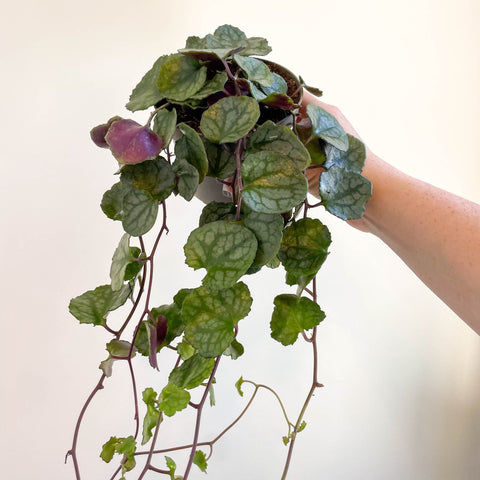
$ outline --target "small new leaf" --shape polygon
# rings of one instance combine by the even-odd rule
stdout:
[[[244,381],[243,377],[240,377],[235,384],[235,386],[239,394],[239,395],[243,397],[243,392],[241,388],[241,387],[244,382]]]
[[[163,412],[170,417],[174,415],[175,413],[184,409],[187,407],[191,397],[189,393],[185,390],[181,388],[176,386],[175,384],[169,383],[162,391],[160,395],[160,400],[158,404],[159,410]]]
[[[270,324],[271,328],[271,337],[286,346],[293,344],[297,339],[299,334],[304,330],[308,330],[316,326],[325,318],[325,314],[315,302],[305,297],[300,298],[296,295],[290,294],[284,294],[276,297],[274,301],[275,306]]]
[[[142,438],[142,445],[146,444],[152,436],[152,429],[155,428],[158,422],[160,413],[157,407],[157,399],[158,395],[153,389],[149,387],[143,391],[142,398],[147,407],[147,411],[143,421]]]
[[[207,463],[206,456],[204,452],[200,450],[196,450],[194,456],[193,462],[202,472],[206,472],[207,467]]]

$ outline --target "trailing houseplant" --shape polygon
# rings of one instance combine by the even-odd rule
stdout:
[[[102,327],[111,337],[106,346],[109,356],[100,363],[101,377],[79,414],[70,451],[77,479],[81,478],[77,447],[80,425],[90,402],[112,374],[114,362],[128,362],[135,404],[135,428],[130,436],[107,438],[100,455],[104,461],[119,460],[112,478],[129,476],[141,479],[150,471],[166,477],[188,479],[193,464],[204,471],[215,444],[244,414],[260,388],[270,389],[283,407],[288,430],[283,439],[288,448],[282,479],[287,476],[296,436],[305,427],[304,414],[313,393],[318,388],[316,347],[317,327],[326,317],[317,302],[316,274],[327,257],[331,239],[327,226],[310,216],[312,209],[320,207],[345,220],[361,217],[371,193],[371,183],[361,175],[366,151],[361,141],[345,133],[335,118],[318,106],[308,105],[302,119],[299,115],[303,87],[322,95],[279,65],[258,58],[271,52],[267,40],[257,37],[249,38],[237,28],[226,24],[203,38],[189,37],[184,48],[175,53],[161,56],[134,89],[126,106],[132,112],[150,110],[145,125],[117,116],[91,130],[91,139],[99,146],[109,149],[119,164],[119,180],[102,196],[101,207],[107,217],[122,224],[124,232],[113,254],[110,271],[110,283],[88,291],[70,301],[69,310],[81,323]],[[277,268],[289,286],[296,286],[296,292],[276,295],[270,325],[272,338],[287,347],[302,338],[313,348],[313,378],[302,408],[295,421],[290,421],[277,394],[269,387],[241,378],[235,383],[242,396],[244,383],[254,388],[245,410],[212,441],[200,441],[201,416],[223,356],[235,359],[245,352],[237,337],[242,327],[238,322],[249,314],[253,298],[241,277],[261,274],[264,268]],[[207,202],[184,247],[185,262],[194,269],[206,269],[201,285],[182,288],[168,304],[159,305],[152,295],[155,259],[162,254],[161,239],[175,225],[167,224],[167,200],[171,195],[182,196],[188,203],[196,194]],[[197,412],[190,445],[157,447],[162,421],[189,407]],[[160,392],[151,387],[137,393],[133,356],[143,356],[155,371],[169,369],[168,380]],[[314,169],[323,169],[319,185],[320,203],[310,204],[307,197],[309,173]],[[186,448],[191,453],[180,477],[170,452]],[[125,318],[119,329],[109,325],[108,314],[120,307],[125,309]],[[145,235],[152,237],[152,246],[147,249]],[[191,399],[194,394],[201,398],[197,403]]]

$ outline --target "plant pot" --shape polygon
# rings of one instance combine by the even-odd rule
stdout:
[[[202,183],[198,187],[195,196],[206,204],[213,201],[226,203],[232,201],[232,196],[225,185],[215,179],[207,176]],[[278,63],[269,60],[259,59],[267,65],[271,72],[282,76],[286,82],[288,87],[287,94],[294,102],[296,105],[300,106],[303,98],[303,90],[302,85],[298,77],[292,72]],[[293,120],[291,112],[284,113],[280,111],[280,115],[283,113],[283,118],[279,118],[277,123],[290,125]]]

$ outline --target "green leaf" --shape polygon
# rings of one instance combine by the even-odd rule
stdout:
[[[161,67],[168,61],[177,55],[165,55],[157,59],[152,68],[146,73],[142,79],[134,89],[126,106],[128,110],[133,111],[144,110],[154,105],[165,97],[159,92],[157,85],[157,80]]]
[[[207,467],[207,463],[206,456],[204,452],[200,450],[196,450],[194,456],[193,462],[202,472],[206,472]]]
[[[145,258],[145,256],[138,247],[130,247],[130,255],[131,261],[126,265],[124,280],[127,281],[133,280],[143,268],[144,262],[135,260],[136,259]]]
[[[272,316],[271,325],[271,337],[286,346],[295,343],[300,333],[305,330],[308,330],[318,325],[325,317],[324,313],[317,304],[308,298],[304,297],[299,298],[298,296],[291,294],[285,294],[277,296],[274,300],[275,307]]]
[[[129,243],[130,239],[130,234],[125,233],[122,237],[114,253],[110,270],[111,286],[113,291],[119,290],[123,286],[126,268],[129,263],[130,263],[131,259]]]
[[[234,360],[235,360],[241,356],[244,352],[244,348],[242,344],[235,339],[234,339],[224,352],[225,356],[229,356]]]
[[[169,382],[174,384],[181,388],[190,389],[194,388],[200,385],[203,381],[209,377],[213,369],[215,363],[213,358],[206,359],[198,354],[195,354],[183,362],[180,366],[175,368],[171,373],[169,377]]]
[[[257,83],[263,86],[271,86],[273,82],[273,77],[271,72],[267,65],[262,61],[252,57],[244,56],[236,54],[234,55],[234,59],[238,66],[246,73],[249,80]]]
[[[147,411],[143,421],[142,438],[142,445],[146,444],[152,436],[152,429],[155,428],[158,422],[160,413],[156,405],[157,401],[157,393],[153,389],[149,387],[143,391],[142,398],[147,407]]]
[[[107,343],[106,348],[110,355],[123,358],[128,358],[131,349],[131,345],[129,341],[121,340],[114,339]],[[135,355],[136,348],[133,348],[132,353],[132,359]]]
[[[190,394],[186,391],[184,389],[180,388],[170,382],[162,391],[160,395],[160,400],[158,404],[158,407],[160,411],[164,412],[164,414],[170,417],[179,411],[183,410],[187,407],[190,400]]]
[[[284,222],[283,217],[279,214],[267,214],[254,212],[250,212],[245,216],[244,223],[246,227],[253,231],[258,241],[258,247],[256,255],[251,267],[255,268],[266,264],[274,257],[280,248],[283,232]]]
[[[163,96],[174,101],[183,101],[188,99],[202,88],[206,80],[206,67],[201,65],[197,60],[187,56],[181,55],[175,55],[167,61],[161,66],[158,77],[157,85],[158,89]]]
[[[123,203],[123,199],[127,191],[120,181],[105,192],[102,198],[101,204],[101,208],[107,217],[113,220],[122,220]]]
[[[331,145],[327,145],[325,149],[326,159],[325,166],[327,169],[334,165],[335,165],[349,171],[355,172],[360,174],[365,163],[366,157],[366,148],[362,141],[350,135],[347,135],[349,147],[347,151],[342,151]]]
[[[125,165],[121,170],[121,183],[127,187],[143,190],[149,193],[156,201],[161,201],[167,198],[173,191],[175,184],[175,175],[170,164],[164,158],[158,157],[157,158],[134,165]]]
[[[110,285],[104,285],[92,290],[86,292],[70,301],[69,308],[70,313],[78,319],[80,323],[86,323],[96,325],[102,325],[106,323],[106,318],[108,313],[118,308],[126,302],[131,292],[131,287],[127,284],[118,290],[114,292]]]
[[[199,182],[202,182],[208,170],[208,160],[204,145],[198,133],[192,128],[184,123],[182,123],[177,126],[183,134],[181,138],[175,142],[175,155],[177,159],[184,159],[194,166],[198,170],[199,178]]]
[[[269,54],[272,50],[268,43],[266,39],[259,37],[251,37],[247,38],[246,45],[245,49],[239,52],[242,55],[253,55],[264,56]]]
[[[372,194],[372,185],[370,181],[358,173],[348,171],[340,167],[333,165],[330,169],[323,173],[320,178],[320,195],[322,199],[322,203],[329,212],[342,219],[347,220],[361,218],[365,211],[365,207]]]
[[[229,25],[222,25],[216,29],[213,35],[207,35],[205,38],[205,45],[209,48],[228,48],[233,49],[243,47],[240,54],[245,55],[266,55],[271,52],[271,50],[266,39],[258,37],[247,38],[245,34],[239,28]]]
[[[260,115],[260,110],[257,101],[253,98],[245,96],[232,96],[221,99],[210,107],[203,113],[200,124],[200,128],[202,132],[208,140],[214,143],[224,143],[235,142],[246,135],[254,126]]]
[[[200,227],[206,224],[221,220],[226,221],[235,221],[236,205],[232,202],[213,202],[208,203],[203,209],[199,221],[199,225]]]
[[[204,287],[197,288],[185,299],[182,310],[183,318],[186,324],[185,338],[198,350],[199,354],[207,358],[215,357],[223,353],[235,337],[234,327],[238,321],[248,315],[252,301],[248,287],[241,281],[230,288],[213,292]]]
[[[136,444],[135,440],[133,436],[128,436],[130,437],[119,439],[120,441],[116,448],[117,453],[125,455],[126,458],[122,462],[122,474],[133,469],[136,464],[134,455],[136,450]]]
[[[175,108],[170,111],[164,108],[158,112],[155,116],[153,121],[153,125],[152,129],[154,133],[161,137],[164,143],[164,147],[167,147],[171,141],[176,130],[177,116]]]
[[[146,233],[152,228],[155,223],[158,211],[158,201],[153,198],[151,194],[145,191],[134,188],[125,196],[123,203],[123,209],[122,224],[125,231],[126,232],[133,236],[139,236]]]
[[[348,138],[346,133],[335,117],[319,106],[317,105],[309,104],[307,107],[307,114],[311,121],[312,125],[312,134],[324,140],[328,143],[334,146],[340,150],[345,151],[348,149]]]
[[[130,356],[131,344],[124,340],[120,340],[114,339],[107,343],[106,348],[109,353],[108,358],[100,363],[99,367],[107,377],[111,377],[114,362],[121,358],[122,359],[126,359]],[[135,356],[136,352],[136,348],[133,348],[131,358]]]
[[[133,435],[125,438],[111,437],[103,446],[100,456],[105,462],[109,463],[112,459],[115,453],[121,454],[125,456],[125,458],[122,462],[122,474],[134,468],[135,464],[135,460],[134,456],[136,449],[136,443]]]
[[[219,145],[212,143],[205,139],[204,140],[204,144],[209,166],[208,169],[208,175],[212,177],[218,178],[223,180],[229,177],[232,177],[236,170],[236,157],[226,149],[224,145]]]
[[[287,272],[296,276],[304,276],[315,275],[325,260],[328,254],[328,248],[331,242],[331,237],[327,227],[317,219],[304,218],[295,222],[284,230],[284,234],[278,255],[279,258]]]
[[[272,72],[272,76],[273,80],[272,84],[270,86],[262,85],[262,91],[267,95],[275,93],[280,94],[287,95],[288,90],[288,86],[284,78],[280,75],[276,73]]]
[[[165,455],[166,465],[170,472],[170,478],[171,480],[175,480],[175,476],[176,464],[172,458]]]
[[[300,425],[297,430],[297,434],[298,433],[304,430],[306,426],[307,425],[305,421],[302,421]]]
[[[180,195],[188,201],[190,201],[194,196],[199,184],[199,174],[197,169],[185,159],[178,157],[172,166],[173,171],[178,178],[177,188]]]
[[[193,347],[189,344],[182,342],[177,345],[177,351],[183,361],[187,360],[188,359],[194,355],[195,351],[194,347]]]
[[[202,87],[200,91],[190,97],[192,99],[197,100],[201,100],[208,97],[213,94],[214,94],[223,90],[226,83],[228,79],[226,72],[218,72],[212,79],[205,83],[204,87]]]
[[[189,36],[187,39],[185,48],[188,49],[202,49],[206,48],[206,40],[205,38],[201,38],[197,36]]]
[[[112,459],[115,453],[116,446],[118,442],[118,438],[113,436],[103,445],[102,450],[100,456],[105,463],[109,463]]]
[[[252,263],[255,257],[257,249],[257,241],[254,234],[247,228],[239,224],[218,221],[206,224],[194,230],[190,235],[184,248],[187,264],[194,269],[205,268],[207,272],[202,284],[211,289],[222,289],[231,287],[245,273]]]
[[[292,160],[300,171],[306,170],[310,162],[310,156],[306,148],[298,138],[288,127],[276,125],[271,121],[267,121],[259,127],[249,139],[249,145],[247,151],[248,154],[260,151],[268,151],[280,154]]]
[[[242,199],[249,207],[258,212],[267,213],[282,213],[293,208],[305,199],[308,186],[306,178],[290,159],[277,153],[268,151],[261,151],[248,155],[242,166],[242,177],[245,183],[245,187],[242,193]]]
[[[215,31],[213,35],[208,34],[205,38],[205,43],[207,48],[227,48],[234,49],[240,47],[245,46],[247,37],[246,37],[245,33],[238,28],[230,25],[223,25],[218,27]]]
[[[241,387],[244,382],[244,381],[243,377],[240,377],[235,384],[235,386],[239,394],[239,395],[243,397],[243,390],[242,392]]]

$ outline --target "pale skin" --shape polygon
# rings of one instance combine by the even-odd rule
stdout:
[[[349,221],[350,225],[362,231],[374,234],[392,249],[427,286],[467,324],[480,336],[480,205],[433,186],[399,171],[374,154],[367,146],[367,158],[362,174],[373,183],[373,195],[367,204],[364,216],[358,220]],[[350,123],[336,107],[324,103],[305,91],[302,105],[317,104],[335,116],[346,131],[356,137],[361,138]],[[321,168],[307,171],[311,193],[318,198],[318,184]]]

